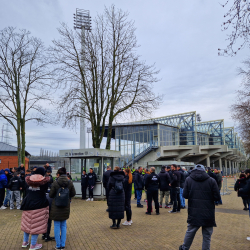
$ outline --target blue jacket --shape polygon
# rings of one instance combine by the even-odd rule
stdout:
[[[7,184],[7,178],[3,169],[2,171],[1,169],[0,174],[0,188],[4,188],[7,187],[8,182]]]

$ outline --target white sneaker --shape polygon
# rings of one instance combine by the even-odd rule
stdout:
[[[126,222],[122,223],[122,225],[129,226],[127,225],[131,226],[131,223],[127,222],[129,221],[124,221]]]
[[[250,237],[247,237],[247,240],[250,241]]]
[[[132,220],[128,223],[132,224],[134,222]]]
[[[6,209],[7,207],[6,208],[3,204],[0,209]]]
[[[13,210],[13,208],[10,208],[10,210]]]
[[[93,198],[91,198],[91,201],[93,201]]]
[[[85,201],[90,201],[90,198],[89,198]]]

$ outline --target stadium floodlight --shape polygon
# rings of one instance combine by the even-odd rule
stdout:
[[[86,30],[91,31],[91,19],[90,14],[88,10],[78,9],[77,7],[76,11],[77,12],[73,14],[74,16],[74,29],[82,29]]]

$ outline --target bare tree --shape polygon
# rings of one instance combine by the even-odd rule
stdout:
[[[222,30],[230,32],[227,39],[228,43],[227,48],[223,49],[219,49],[218,55],[227,55],[231,56],[236,55],[238,51],[242,49],[245,46],[249,46],[250,22],[250,5],[249,0],[234,0],[230,1],[228,0],[221,6],[225,8],[229,8],[224,16],[225,20],[222,25]],[[232,3],[231,7],[229,5]]]
[[[91,124],[92,130],[92,139],[93,147],[99,148],[103,138],[105,129],[105,123],[108,122],[108,131],[106,148],[110,150],[112,128],[112,124],[115,119],[122,116],[131,115],[136,118],[139,115],[150,115],[153,110],[157,108],[161,100],[161,96],[153,94],[153,84],[159,80],[156,77],[158,72],[153,65],[148,65],[137,55],[136,50],[138,47],[135,32],[134,22],[127,20],[129,14],[112,6],[109,8],[105,8],[104,15],[99,15],[95,18],[93,32],[88,32],[85,36],[85,51],[81,51],[81,46],[82,38],[81,33],[71,30],[64,23],[58,30],[61,36],[61,40],[53,40],[54,46],[51,50],[54,60],[57,65],[58,74],[57,81],[65,84],[65,91],[59,104],[60,114],[64,121],[64,126],[75,126],[79,121],[80,117],[86,118]],[[84,60],[84,67],[80,62]]]
[[[14,129],[17,137],[18,157],[19,164],[21,163],[25,163],[25,148],[26,144],[25,135],[25,126],[26,122],[33,120],[39,123],[45,121],[47,114],[43,104],[45,100],[47,101],[51,95],[51,86],[49,81],[52,73],[51,69],[49,68],[50,64],[46,57],[46,50],[41,40],[30,36],[30,32],[23,30],[17,30],[11,26],[0,31],[0,117],[4,118]]]

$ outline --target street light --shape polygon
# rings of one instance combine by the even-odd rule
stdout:
[[[81,31],[81,57],[81,66],[83,73],[84,71],[85,51],[85,30],[87,31],[91,31],[91,19],[90,14],[88,10],[78,9],[77,7],[76,11],[77,12],[73,14],[74,16],[74,29],[80,29]],[[80,119],[80,149],[84,149],[86,148],[86,144],[85,121],[85,117],[84,119],[85,112],[85,108],[83,102],[81,110],[82,116]],[[81,89],[83,92],[83,86],[82,84]]]

